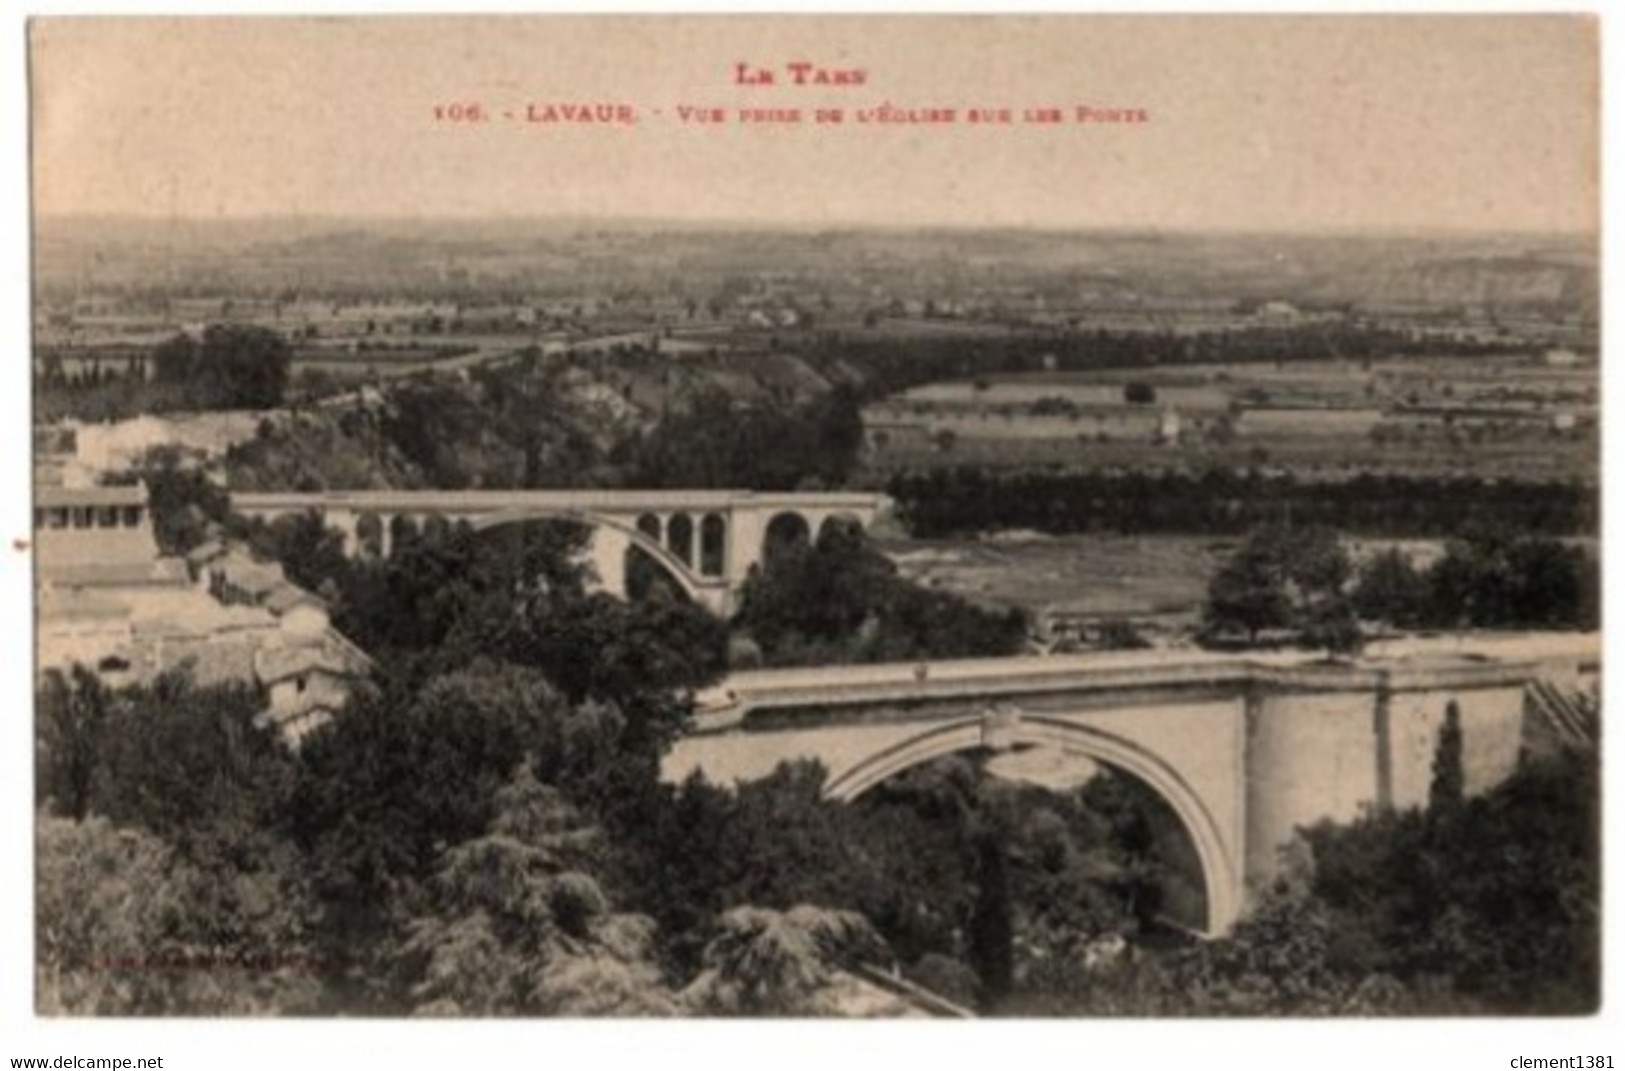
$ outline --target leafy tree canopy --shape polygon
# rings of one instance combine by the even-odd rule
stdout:
[[[185,385],[196,408],[255,409],[276,407],[282,402],[291,363],[291,348],[285,338],[270,329],[246,324],[222,323],[208,325],[198,340],[182,333],[158,345],[151,354],[156,381]]]
[[[1351,562],[1336,533],[1325,527],[1295,528],[1272,526],[1255,530],[1211,579],[1204,622],[1211,633],[1242,632],[1254,643],[1265,630],[1290,630],[1308,643],[1343,652],[1358,646],[1359,633],[1345,589],[1352,573]]]

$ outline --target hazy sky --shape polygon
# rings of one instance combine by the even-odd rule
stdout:
[[[1597,212],[1596,28],[1591,20],[1551,16],[1391,17],[690,18],[514,17],[41,21],[32,34],[35,205],[41,213],[388,216],[603,215],[690,219],[1263,229],[1338,228],[1517,230],[1593,230]],[[1011,126],[857,124],[852,113],[886,104],[910,108],[1013,108]],[[634,127],[524,123],[527,104],[628,103],[639,115]],[[1034,125],[1021,122],[1023,108],[1143,108],[1147,123]],[[843,124],[738,124],[739,107],[843,108]],[[782,84],[793,61],[866,72],[863,86],[821,87]],[[434,121],[434,105],[479,100],[494,116],[483,125]],[[727,108],[729,122],[717,127],[681,123],[682,105]],[[735,63],[774,69],[780,85],[734,85]]]

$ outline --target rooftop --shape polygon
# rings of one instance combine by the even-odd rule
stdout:
[[[100,621],[123,620],[131,618],[131,609],[123,602],[100,593],[73,588],[63,589],[45,589],[41,594],[39,602],[39,616],[41,621]]]
[[[221,605],[199,593],[194,605],[188,605],[184,612],[171,608],[162,608],[142,613],[138,604],[134,626],[138,638],[170,639],[202,638],[223,633],[245,630],[270,630],[274,625],[274,618],[259,607]]]
[[[156,586],[182,586],[189,582],[184,562],[174,558],[140,561],[83,561],[58,564],[41,559],[41,585],[68,588]]]
[[[326,600],[294,584],[285,581],[266,597],[263,604],[267,609],[280,616],[296,606],[308,605],[323,609],[327,607]]]
[[[211,538],[195,547],[187,553],[186,558],[189,563],[199,565],[209,562],[227,553],[228,549],[223,542],[216,538]]]
[[[280,565],[258,561],[241,551],[233,549],[219,560],[218,566],[223,572],[228,584],[261,597],[266,596],[287,583]]]
[[[291,646],[268,644],[256,651],[254,662],[255,672],[261,682],[268,685],[310,672],[321,672],[340,677],[357,677],[365,674],[368,665],[348,645],[328,641],[328,636],[315,642]]]

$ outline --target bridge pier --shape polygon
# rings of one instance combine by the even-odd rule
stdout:
[[[620,598],[625,598],[627,593],[626,559],[633,542],[626,534],[617,529],[606,526],[595,526],[591,531],[586,555],[591,569],[601,590]]]
[[[736,587],[742,587],[752,568],[761,561],[769,516],[759,511],[746,511],[734,510],[729,514],[725,545],[723,578]]]

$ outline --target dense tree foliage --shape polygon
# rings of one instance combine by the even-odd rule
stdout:
[[[851,388],[839,387],[804,404],[740,404],[720,389],[703,394],[682,411],[665,418],[633,450],[630,486],[715,488],[724,487],[771,490],[840,486],[855,466],[863,435],[858,395]]]
[[[170,672],[152,682],[124,689],[117,707],[104,724],[93,798],[93,810],[118,822],[142,826],[186,850],[230,850],[245,859],[252,850],[273,850],[256,837],[272,825],[292,785],[292,759],[276,732],[257,723],[264,699],[254,689],[238,684],[196,687],[184,672]]]
[[[1431,811],[1374,815],[1346,829],[1326,827],[1310,833],[1317,863],[1314,892],[1333,914],[1340,960],[1351,970],[1390,975],[1409,985],[1493,1014],[1582,1014],[1596,1009],[1600,976],[1600,801],[1596,753],[1566,752],[1530,760],[1509,782],[1486,794]]]
[[[160,551],[167,555],[183,555],[204,541],[212,526],[227,523],[230,518],[228,494],[198,466],[187,461],[176,447],[165,445],[145,451],[130,470],[112,475],[107,482],[115,484],[143,484],[147,489],[154,537]]]
[[[1599,617],[1600,585],[1596,562],[1581,549],[1551,539],[1512,535],[1504,526],[1468,528],[1462,538],[1447,543],[1445,555],[1426,574],[1427,603],[1422,623],[1448,626],[1557,628],[1596,627]]]
[[[716,935],[705,948],[703,972],[682,992],[683,1001],[701,1015],[808,1016],[839,1014],[841,1009],[833,998],[837,969],[883,954],[884,944],[861,914],[800,904],[787,912],[751,907],[734,908],[719,917]]]
[[[653,378],[628,356],[593,372],[532,353],[513,362],[473,369],[466,380],[419,376],[403,377],[317,408],[309,408],[228,450],[227,465],[233,486],[257,488],[396,487],[478,488],[693,487],[769,490],[842,486],[856,469],[863,439],[860,398],[851,386],[826,387],[803,368],[810,383],[760,395],[714,386],[687,393],[666,383],[635,401],[622,395],[628,380]]]
[[[270,408],[280,405],[287,384],[292,351],[286,339],[275,331],[247,324],[220,323],[207,326],[197,340],[188,334],[177,335],[155,347],[151,355],[154,377],[158,383],[181,385],[186,389],[191,409],[247,409]]]
[[[1345,592],[1352,570],[1351,562],[1336,533],[1327,528],[1292,528],[1273,526],[1254,531],[1211,579],[1205,611],[1205,627],[1212,636],[1241,631],[1253,643],[1264,630],[1287,630],[1308,644],[1341,653],[1358,646],[1359,633],[1352,606]]]
[[[196,688],[183,673],[166,675],[147,685],[109,692],[87,674],[47,679],[38,726],[41,801],[40,864],[40,965],[51,989],[41,1002],[59,1001],[61,1010],[110,1014],[285,1013],[312,1005],[320,985],[309,932],[314,912],[299,855],[281,831],[293,778],[293,759],[274,732],[254,724],[261,704],[241,687]],[[65,733],[62,707],[75,712]]]
[[[593,697],[619,702],[652,698],[658,689],[695,690],[713,681],[726,667],[726,625],[699,606],[664,591],[629,602],[590,589],[588,567],[583,557],[589,530],[572,522],[545,522],[478,532],[467,526],[429,523],[399,531],[390,555],[343,556],[335,533],[322,527],[318,518],[306,515],[259,526],[250,537],[262,552],[283,562],[290,578],[332,600],[335,625],[372,653],[416,676],[455,668],[483,655],[538,668],[572,701]]]
[[[249,545],[255,554],[266,560],[279,562],[290,581],[308,590],[335,597],[340,589],[340,579],[349,567],[341,535],[336,529],[326,526],[319,511],[312,510],[304,513],[281,516],[270,522],[251,523],[245,531]]]
[[[1374,554],[1359,568],[1356,582],[1350,594],[1352,604],[1359,618],[1392,626],[1407,627],[1419,624],[1423,619],[1428,602],[1426,583],[1422,572],[1414,566],[1409,555],[1396,546]]]
[[[180,333],[149,347],[125,344],[44,350],[37,392],[42,414],[51,419],[67,417],[96,421],[129,419],[143,414],[212,409],[266,409],[282,405],[289,380],[293,348],[277,331],[249,324],[215,322],[196,334]],[[77,370],[66,372],[64,356],[76,360]]]
[[[299,1014],[317,1006],[322,970],[302,932],[312,909],[297,883],[280,874],[260,872],[185,857],[152,833],[95,816],[84,821],[41,816],[36,841],[36,956],[39,1011],[50,1014],[149,1015],[236,1015]]]
[[[1227,938],[1163,952],[1142,952],[1092,970],[1074,961],[1051,970],[1048,988],[1019,994],[1009,1010],[1041,1014],[1253,1016],[1260,1015],[1585,1015],[1598,1007],[1600,977],[1600,815],[1595,753],[1566,752],[1532,759],[1501,787],[1453,807],[1371,814],[1347,826],[1322,825],[1308,832],[1304,852]]]
[[[114,700],[111,692],[95,673],[78,664],[67,675],[57,668],[47,671],[36,707],[36,803],[54,802],[55,810],[81,821],[90,813],[95,781],[100,771],[103,741]]]
[[[394,962],[418,1015],[611,1015],[672,1014],[677,1006],[663,986],[653,948],[653,922],[644,917],[613,912],[597,880],[585,868],[593,866],[595,831],[585,825],[556,791],[538,782],[527,764],[494,797],[495,814],[485,835],[459,841],[442,852],[422,911],[406,925]]]
[[[1022,651],[1028,627],[1020,611],[983,609],[949,593],[927,591],[899,577],[895,564],[870,545],[860,527],[834,523],[827,525],[812,546],[795,545],[772,557],[746,583],[736,624],[750,633],[768,665],[818,664],[1006,655]]]
[[[1210,579],[1204,626],[1212,639],[1239,632],[1255,643],[1263,632],[1287,633],[1307,644],[1342,653],[1357,648],[1362,638],[1357,619],[1403,628],[1597,628],[1599,617],[1599,580],[1596,563],[1583,549],[1539,537],[1513,537],[1500,528],[1469,528],[1467,536],[1447,542],[1443,556],[1426,569],[1417,569],[1404,552],[1395,547],[1373,555],[1356,574],[1336,534],[1325,528],[1292,529],[1272,525],[1253,532]]]
[[[148,683],[110,691],[94,674],[77,667],[70,675],[48,672],[40,695],[36,737],[39,805],[79,820],[93,813],[156,833],[184,849],[214,850],[220,842],[235,841],[234,850],[249,851],[257,832],[270,826],[291,786],[292,758],[275,733],[256,724],[263,703],[255,690],[239,685],[195,686],[186,670],[172,670]]]
[[[746,907],[787,913],[803,905],[858,912],[885,941],[886,953],[906,975],[970,1006],[994,1010],[1056,958],[1080,957],[1094,939],[1158,928],[1167,906],[1158,891],[1190,888],[1193,862],[1176,818],[1141,785],[1120,777],[1096,777],[1080,788],[1057,791],[990,778],[972,758],[952,758],[921,766],[878,787],[853,806],[825,800],[822,768],[796,763],[731,792],[694,779],[679,787],[650,824],[626,831],[625,841],[633,848],[630,901],[658,920],[680,974],[705,969],[706,920]],[[1202,909],[1197,877],[1195,898],[1173,912]]]
[[[1597,628],[1600,620],[1600,579],[1597,559],[1582,548],[1548,538],[1514,535],[1502,526],[1474,526],[1446,544],[1443,556],[1426,569],[1415,567],[1404,553],[1396,549],[1377,554],[1362,568],[1351,596],[1361,617],[1403,628]]]
[[[443,488],[491,487],[532,488],[590,486],[619,481],[590,415],[570,397],[562,365],[544,367],[533,354],[511,366],[478,368],[470,383],[415,376],[389,386],[380,407],[348,413],[340,425],[359,446],[376,440],[377,448],[401,459],[408,479],[424,486]],[[240,460],[244,465],[265,464],[269,459],[244,456]]]

